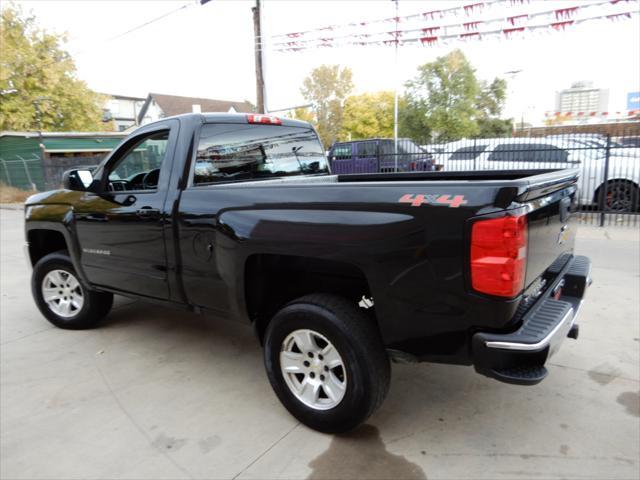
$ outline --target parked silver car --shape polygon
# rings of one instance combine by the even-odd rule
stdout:
[[[634,211],[638,209],[640,177],[640,150],[633,148],[611,148],[606,169],[606,146],[590,144],[584,139],[539,137],[541,138],[510,138],[463,140],[446,144],[443,153],[437,153],[435,161],[444,165],[443,170],[448,171],[529,169],[568,168],[578,168],[582,171],[579,183],[579,202],[583,205],[597,204],[601,200],[609,211]]]

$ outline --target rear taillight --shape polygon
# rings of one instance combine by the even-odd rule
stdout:
[[[514,297],[524,289],[527,251],[527,222],[526,215],[520,216],[510,216],[476,221],[472,226],[471,241],[471,283],[474,290],[487,294],[505,297]]]
[[[274,116],[257,114],[248,114],[247,117],[248,123],[255,124],[262,124],[279,125],[283,124],[280,118]]]

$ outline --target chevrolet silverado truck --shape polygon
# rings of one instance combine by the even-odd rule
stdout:
[[[263,115],[217,114],[178,115],[141,127],[121,142],[95,170],[75,170],[65,173],[63,189],[32,195],[25,205],[27,251],[32,268],[32,293],[39,310],[55,326],[70,329],[94,328],[108,313],[115,293],[251,324],[263,348],[266,374],[281,403],[300,421],[321,432],[344,432],[360,424],[381,405],[390,384],[390,361],[422,361],[473,366],[478,373],[511,384],[533,385],[548,375],[545,363],[567,337],[578,338],[576,318],[590,280],[590,259],[574,255],[575,226],[572,217],[578,170],[388,173],[332,175],[315,130],[307,123]]]

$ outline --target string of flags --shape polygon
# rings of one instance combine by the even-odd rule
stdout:
[[[413,25],[417,28],[407,28],[374,32],[363,32],[361,28],[341,35],[332,35],[326,34],[327,29],[337,29],[338,26],[280,35],[272,37],[283,39],[272,43],[272,49],[281,52],[296,52],[313,48],[332,48],[346,46],[370,46],[375,45],[392,46],[413,45],[432,46],[457,41],[483,40],[504,38],[509,39],[531,32],[552,31],[563,31],[568,28],[590,21],[603,20],[616,21],[627,20],[638,14],[638,10],[621,10],[618,6],[637,2],[637,0],[608,0],[595,3],[581,4],[563,8],[480,20],[466,18],[461,22],[442,24]],[[524,4],[529,0],[495,0],[447,9],[446,11],[464,15],[499,4]],[[432,19],[431,11],[397,18],[405,20],[414,19],[419,17]],[[361,26],[388,21],[388,18],[374,22],[362,22],[355,24]],[[594,11],[597,6],[599,10],[598,15],[584,16],[584,12]],[[315,36],[320,31],[324,31],[326,35]]]
[[[446,17],[464,15],[468,16],[482,11],[486,8],[498,4],[522,4],[529,0],[491,0],[473,3],[468,5],[424,12],[423,13],[366,21],[354,22],[343,24],[331,25],[319,28],[303,31],[274,35],[270,38],[299,38],[314,33],[318,33],[337,30],[342,28],[355,27],[360,27],[378,24],[401,22],[418,19],[433,20],[437,18],[441,19]]]
[[[587,112],[563,112],[559,111],[553,112],[545,112],[545,117],[565,117],[569,118],[580,117],[605,117],[609,116],[622,117],[624,116],[629,117],[634,117],[640,115],[640,109],[633,110],[612,112],[599,112],[595,111]]]

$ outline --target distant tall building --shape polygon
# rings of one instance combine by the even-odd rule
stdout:
[[[576,82],[571,85],[571,88],[556,92],[555,111],[563,114],[570,113],[575,114],[581,112],[587,113],[594,112],[602,113],[608,111],[609,93],[609,89],[601,89],[593,87],[593,82],[582,81],[584,82]]]

